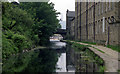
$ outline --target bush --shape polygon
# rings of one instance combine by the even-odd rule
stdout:
[[[34,35],[33,38],[35,44],[38,45],[40,40],[38,36],[39,35]]]
[[[14,34],[12,38],[13,41],[16,47],[18,47],[19,51],[19,52],[23,52],[22,51],[25,47],[27,44],[26,45],[26,40],[24,36],[23,35],[15,34]]]
[[[12,37],[14,33],[12,31],[8,30],[9,31],[5,31],[5,37],[8,39],[12,39]]]
[[[81,51],[85,51],[87,47],[87,46],[76,43],[72,43],[74,44],[72,45],[75,49],[76,48]]]
[[[5,58],[9,58],[7,57],[14,53],[19,51],[18,50],[18,49],[14,44],[12,40],[6,38],[5,35],[3,35],[2,40],[3,40],[2,45],[3,45],[2,48],[2,53],[3,57],[2,55],[3,59]]]

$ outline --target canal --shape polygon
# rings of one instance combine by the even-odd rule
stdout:
[[[64,72],[68,73],[69,72],[73,74],[75,74],[75,72],[99,72],[100,70],[103,71],[104,67],[103,68],[104,63],[102,59],[91,51],[89,49],[85,48],[79,48],[78,49],[77,44],[73,45],[68,43],[57,41],[59,40],[52,40],[51,43],[51,45],[46,48],[42,49],[39,48],[37,49],[22,53],[16,54],[18,55],[13,55],[8,59],[3,61],[3,73],[8,72],[51,72],[57,72],[58,74]],[[79,44],[78,46],[80,46]]]
[[[26,52],[21,53],[14,55],[13,55],[8,59],[3,61],[3,65],[2,70],[3,68],[3,73],[6,72],[67,72],[66,67],[66,44],[65,42],[61,42],[57,40],[52,40],[51,43],[51,45],[44,49],[37,49]],[[73,72],[73,69],[72,70]]]

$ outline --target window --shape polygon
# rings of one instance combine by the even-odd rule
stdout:
[[[103,22],[102,29],[103,27],[103,32],[105,32],[105,17],[103,17]]]
[[[99,4],[99,16],[100,14],[100,2]]]
[[[105,34],[107,34],[107,21],[105,21]],[[105,18],[105,20],[106,20],[106,19]]]
[[[99,20],[99,35],[101,31],[101,22]]]
[[[109,10],[111,10],[111,0],[109,0]]]
[[[91,25],[92,31],[92,35],[93,33],[93,22]]]
[[[98,34],[99,30],[99,25],[97,21],[96,26],[97,26],[96,30],[96,34]]]
[[[104,3],[102,1],[102,12],[103,14],[104,7]]]
[[[114,9],[114,0],[112,0],[112,8],[110,9]]]
[[[106,4],[106,11],[107,13],[107,9],[108,5],[107,7],[107,1]]]

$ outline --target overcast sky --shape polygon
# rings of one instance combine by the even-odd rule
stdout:
[[[66,19],[66,13],[67,9],[71,11],[75,11],[75,0],[50,0],[51,3],[52,1],[55,5],[55,9],[62,14],[60,15],[59,20],[61,18],[64,22]]]

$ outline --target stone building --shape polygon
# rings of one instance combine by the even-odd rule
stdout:
[[[74,23],[75,25],[74,21],[75,15],[75,11],[71,11],[67,10],[66,15],[66,25],[67,35],[67,39],[73,40],[74,38],[74,25],[75,27]]]
[[[79,41],[86,41],[95,42],[101,44],[119,45],[120,45],[120,2],[76,2],[75,5],[75,39]]]

